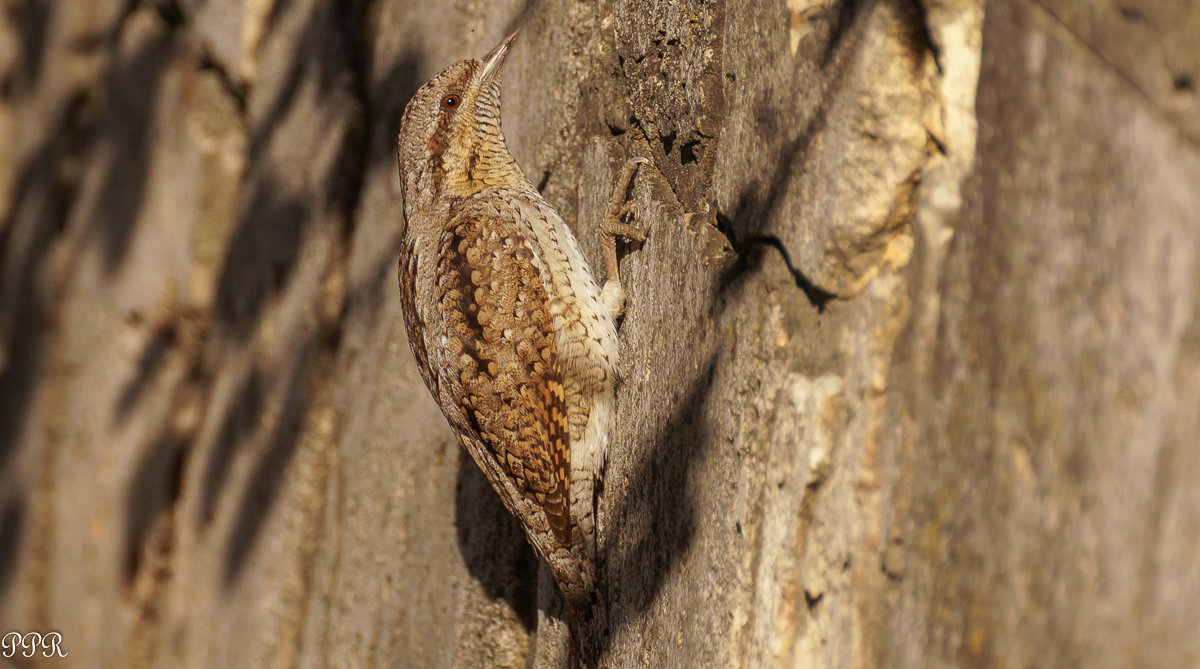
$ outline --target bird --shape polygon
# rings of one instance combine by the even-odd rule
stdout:
[[[507,509],[517,518],[534,550],[547,564],[567,604],[572,637],[583,626],[582,619],[598,606],[596,555],[597,492],[615,427],[618,372],[617,323],[624,313],[625,294],[619,273],[616,238],[647,239],[627,194],[643,158],[629,159],[617,179],[599,231],[607,279],[600,285],[570,228],[527,178],[509,150],[501,126],[501,72],[518,32],[513,32],[482,58],[461,60],[444,69],[417,90],[403,112],[398,131],[397,148],[403,211],[398,273],[401,308],[411,350],[423,380],[460,443],[486,476]]]

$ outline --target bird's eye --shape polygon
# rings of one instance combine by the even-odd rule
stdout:
[[[457,109],[461,102],[459,95],[451,94],[443,97],[440,104],[442,109],[448,111],[453,111]]]

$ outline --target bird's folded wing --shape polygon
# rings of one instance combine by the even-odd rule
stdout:
[[[444,349],[442,374],[461,383],[461,393],[455,393],[465,424],[456,427],[481,444],[522,494],[543,509],[552,532],[569,545],[569,436],[564,389],[545,282],[536,267],[532,250],[516,226],[497,217],[476,214],[459,216],[448,225],[437,250],[438,293],[448,339]]]

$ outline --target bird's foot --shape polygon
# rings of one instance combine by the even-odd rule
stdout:
[[[640,242],[646,239],[649,230],[638,225],[640,217],[633,207],[635,203],[627,201],[628,191],[638,166],[650,161],[643,157],[637,157],[626,162],[621,176],[616,182],[600,229],[607,279],[602,291],[601,299],[616,318],[624,312],[624,292],[620,280],[616,244],[617,237],[622,237]],[[625,222],[626,217],[630,217],[631,222]]]
[[[626,162],[622,175],[616,182],[600,229],[604,254],[607,277],[611,280],[619,281],[619,273],[616,250],[616,238],[619,236],[641,242],[646,239],[648,230],[637,225],[640,218],[633,208],[634,203],[627,200],[628,191],[638,166],[650,160],[638,156]],[[632,224],[624,221],[626,216],[632,217]]]

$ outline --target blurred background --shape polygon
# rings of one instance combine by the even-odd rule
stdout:
[[[565,667],[563,606],[519,529],[455,441],[417,375],[399,316],[395,275],[401,211],[393,146],[399,117],[414,89],[452,61],[482,55],[513,29],[522,30],[504,73],[503,124],[512,149],[529,178],[569,223],[599,270],[597,224],[621,163],[645,155],[632,196],[651,237],[622,251],[629,304],[623,326],[619,422],[601,502],[602,585],[611,607],[608,666],[867,667],[1200,667],[1200,184],[1200,11],[1194,3],[1102,0],[503,0],[3,0],[0,42],[0,632],[60,632],[67,658],[0,658],[18,667]]]

